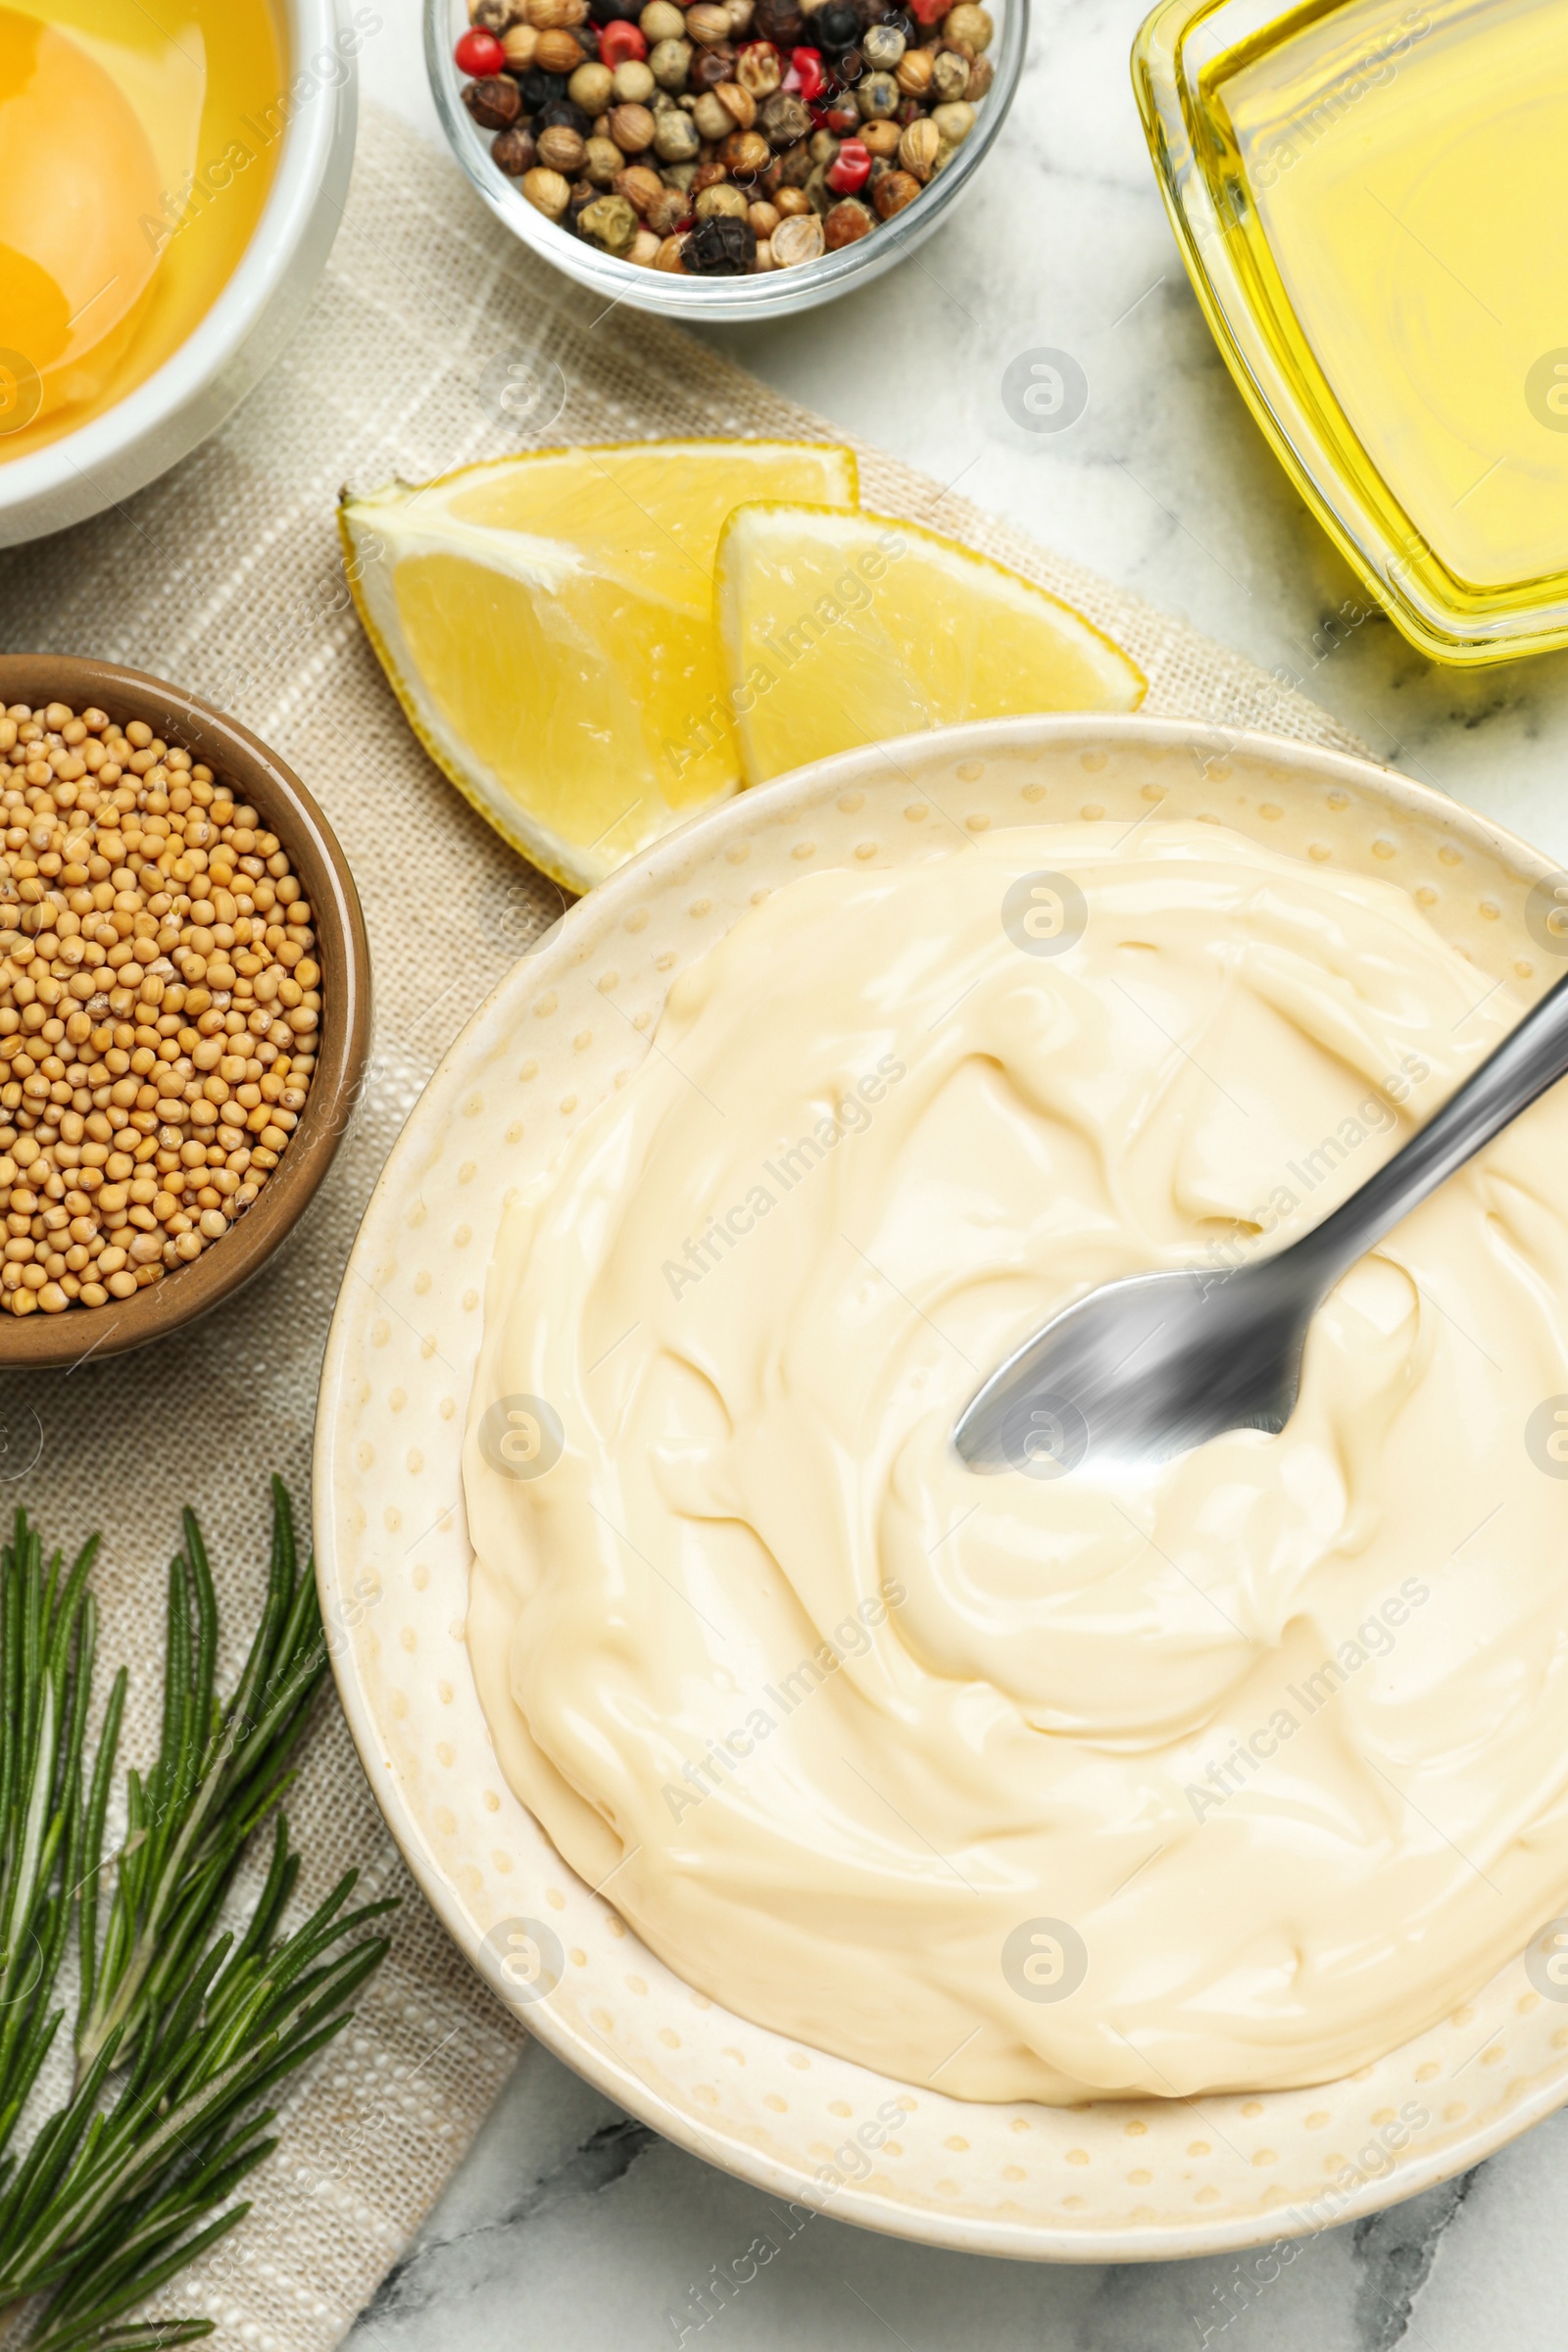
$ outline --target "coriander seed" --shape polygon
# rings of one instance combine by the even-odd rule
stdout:
[[[570,193],[569,182],[558,172],[539,165],[525,173],[522,180],[522,191],[528,202],[552,220],[559,220],[565,211]]]

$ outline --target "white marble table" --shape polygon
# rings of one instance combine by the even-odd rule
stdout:
[[[1187,284],[1156,195],[1130,90],[1127,58],[1142,0],[1038,0],[1032,62],[1001,143],[966,209],[894,275],[801,322],[715,335],[729,354],[824,415],[864,435],[1272,669],[1284,668],[1386,759],[1521,831],[1568,861],[1568,655],[1465,674],[1429,665],[1376,613],[1299,504],[1233,390]],[[1561,2347],[1568,2288],[1568,2120],[1555,2121],[1464,2179],[1369,2222],[1321,2235],[1250,2311],[1226,2262],[1055,2270],[918,2249],[821,2219],[741,2300],[685,2342],[736,2352],[938,2352],[969,2340],[998,2352],[1176,2352],[1187,2346],[1278,2352],[1461,2352],[1501,2341],[1513,2352]],[[650,2352],[679,2340],[666,2315],[758,2223],[760,2195],[659,2140],[533,2047],[426,2230],[355,2329],[354,2352]],[[1046,345],[1071,352],[1089,378],[1089,408],[1072,429],[1050,437],[1021,430],[1003,406],[1002,377],[1014,355]],[[365,52],[366,88],[434,138],[414,0],[378,0],[383,25]]]

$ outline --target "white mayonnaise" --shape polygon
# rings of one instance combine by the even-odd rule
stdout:
[[[1470,1995],[1568,1895],[1568,1102],[1550,1095],[1348,1276],[1312,1326],[1298,1409],[1281,1436],[1238,1431],[1137,1482],[967,1472],[948,1437],[973,1388],[1047,1315],[1110,1277],[1278,1248],[1361,1183],[1516,1020],[1521,1007],[1438,937],[1399,889],[1289,859],[1212,826],[1151,822],[1118,841],[1107,824],[1005,831],[924,866],[808,876],[768,898],[673,988],[652,1052],[501,1234],[465,1462],[474,1567],[469,1650],[504,1771],[568,1861],[685,1980],[748,2017],[912,2082],[982,2100],[1197,2092],[1308,2082],[1354,2070]]]

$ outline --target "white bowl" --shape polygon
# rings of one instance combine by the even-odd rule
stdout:
[[[120,502],[165,471],[214,432],[276,359],[305,313],[340,223],[352,165],[357,112],[357,50],[364,42],[332,0],[279,0],[290,91],[309,78],[283,135],[275,176],[255,234],[232,276],[191,335],[157,370],[114,406],[76,430],[26,456],[0,465],[0,547],[16,545],[74,524]]]
[[[1185,2100],[1102,2101],[1075,2109],[962,2102],[806,2047],[725,2010],[679,1981],[567,1867],[500,1776],[464,1640],[469,1570],[460,1458],[488,1262],[510,1189],[544,1166],[644,1054],[669,986],[766,890],[821,866],[872,868],[963,854],[963,832],[1054,819],[1102,816],[1116,832],[1152,813],[1214,818],[1285,852],[1404,884],[1479,974],[1534,999],[1562,968],[1533,946],[1523,907],[1550,862],[1447,798],[1371,764],[1263,737],[1138,716],[1003,719],[849,754],[737,798],[657,843],[576,906],[469,1021],[409,1119],[365,1217],[337,1306],[323,1372],[314,1467],[318,1575],[343,1702],[373,1789],[411,1868],[459,1945],[542,2040],[615,2101],[687,2148],[784,2198],[914,2239],[999,2255],[1109,2262],[1237,2250],[1348,2221],[1466,2169],[1568,2098],[1568,1995],[1544,1994],[1542,1939],[1448,2019],[1348,2079],[1307,2089]],[[531,1988],[503,1972],[525,1936],[548,1964]],[[890,2132],[877,2113],[898,2100],[904,2117]]]

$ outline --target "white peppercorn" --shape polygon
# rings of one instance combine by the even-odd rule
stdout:
[[[587,141],[582,168],[583,174],[597,186],[609,187],[624,166],[624,158],[620,150],[608,137],[594,136]]]
[[[732,119],[715,91],[706,91],[697,99],[691,118],[702,139],[715,143],[725,137],[734,126]]]
[[[994,22],[987,9],[975,0],[959,0],[959,4],[951,11],[943,23],[943,32],[949,39],[961,40],[977,53],[989,47],[994,35]]]
[[[956,148],[968,136],[974,125],[976,110],[964,101],[941,104],[934,108],[929,119],[948,147]]]
[[[953,103],[965,98],[970,76],[969,63],[953,50],[939,53],[934,62],[931,87],[938,103]]]
[[[701,220],[720,217],[728,217],[745,220],[750,204],[744,191],[727,180],[709,185],[698,194],[693,207],[696,218]]]
[[[639,26],[651,48],[660,41],[668,38],[682,39],[685,34],[685,13],[673,0],[648,0],[638,19]]]
[[[653,147],[662,163],[679,164],[697,159],[701,143],[699,131],[691,116],[674,108],[656,117]]]
[[[901,99],[901,93],[894,75],[883,73],[874,73],[863,77],[855,87],[854,96],[858,111],[863,119],[889,118],[896,113]]]
[[[653,94],[657,81],[646,62],[641,60],[627,60],[613,70],[612,82],[614,99],[644,106]]]
[[[861,53],[867,66],[874,71],[894,71],[905,54],[906,46],[905,35],[896,25],[872,24],[865,29],[860,40]]]
[[[670,38],[658,41],[650,51],[648,64],[656,82],[666,92],[677,93],[685,89],[693,51],[691,44],[683,39]]]
[[[607,109],[611,101],[613,79],[611,70],[596,61],[585,61],[568,76],[567,97],[591,119]]]

